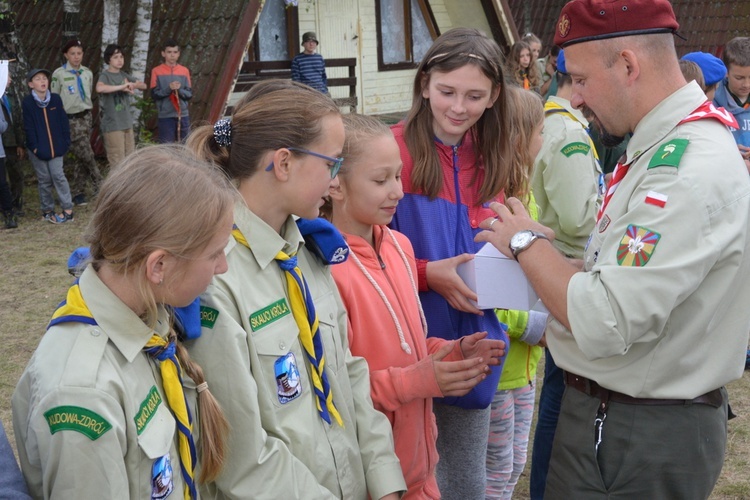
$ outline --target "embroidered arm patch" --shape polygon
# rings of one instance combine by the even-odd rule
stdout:
[[[569,157],[577,153],[587,155],[591,149],[589,144],[586,144],[582,142],[574,142],[566,145],[559,151],[567,157]]]
[[[661,235],[646,228],[634,225],[629,225],[621,241],[617,251],[617,262],[621,266],[643,267],[650,259],[661,237]]]
[[[85,408],[77,406],[59,406],[51,409],[44,413],[45,418],[50,428],[51,434],[66,430],[71,430],[83,434],[93,441],[99,438],[113,427],[106,419],[94,412]]]
[[[689,143],[689,139],[673,139],[661,145],[656,152],[651,158],[647,168],[649,169],[662,166],[678,167],[682,157]]]

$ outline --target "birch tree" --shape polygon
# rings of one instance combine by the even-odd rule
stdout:
[[[137,0],[136,22],[131,60],[131,75],[137,80],[146,82],[146,67],[148,60],[148,53],[153,7],[153,0]],[[135,136],[140,137],[140,124],[139,120],[141,112],[141,107],[136,106],[133,110],[135,124]],[[142,101],[142,91],[136,89],[135,94],[137,99]]]
[[[103,21],[102,28],[101,51],[102,57],[108,44],[117,44],[119,35],[120,0],[104,0],[103,7]],[[104,67],[104,63],[102,59],[102,68]]]

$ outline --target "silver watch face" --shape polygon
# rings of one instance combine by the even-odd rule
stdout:
[[[517,233],[512,237],[510,241],[510,245],[512,249],[519,249],[523,248],[530,243],[533,238],[533,233],[529,230],[524,230]]]

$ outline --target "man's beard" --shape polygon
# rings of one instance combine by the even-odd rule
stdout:
[[[599,134],[599,140],[604,147],[609,148],[613,148],[624,142],[624,136],[617,136],[610,133],[604,128],[600,121],[592,110],[586,106],[582,106],[581,110],[585,117],[596,127]]]

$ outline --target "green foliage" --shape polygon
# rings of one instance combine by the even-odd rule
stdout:
[[[134,98],[134,106],[141,112],[135,126],[137,144],[154,144],[153,132],[148,128],[148,124],[152,122],[157,115],[155,103],[150,97],[140,96]]]

